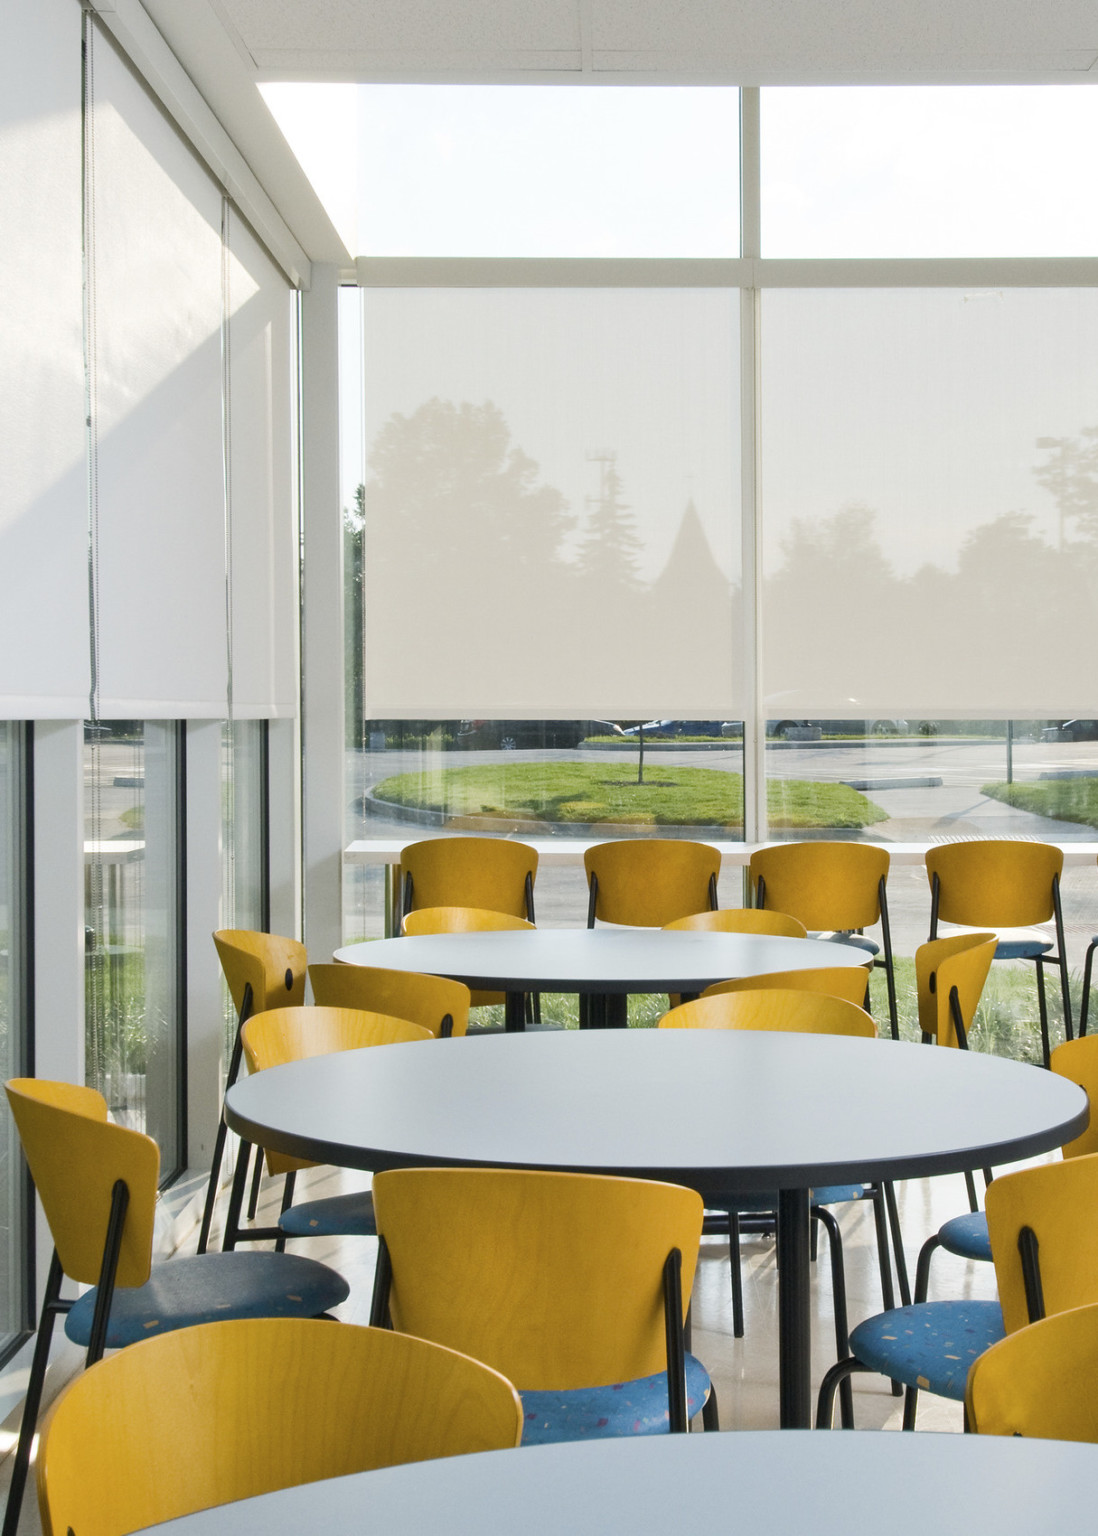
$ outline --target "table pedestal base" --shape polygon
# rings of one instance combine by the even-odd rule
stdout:
[[[807,1189],[779,1191],[777,1237],[777,1263],[779,1286],[780,1423],[782,1428],[811,1428],[811,1386],[810,1377],[811,1335],[809,1281],[809,1193]]]

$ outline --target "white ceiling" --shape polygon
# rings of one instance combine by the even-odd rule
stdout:
[[[348,266],[348,254],[263,102],[259,80],[333,80],[479,83],[540,82],[577,85],[776,84],[1098,83],[1098,4],[1093,0],[141,0],[146,10],[251,166],[311,259]],[[98,9],[114,9],[111,0],[91,0]]]

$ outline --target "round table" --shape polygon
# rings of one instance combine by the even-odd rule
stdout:
[[[383,1047],[308,1060],[266,1070],[234,1085],[226,1095],[226,1122],[249,1142],[320,1162],[371,1170],[428,1164],[518,1166],[671,1180],[711,1197],[777,1189],[781,1419],[782,1427],[807,1427],[810,1421],[809,1190],[813,1186],[933,1175],[1007,1163],[1049,1150],[1078,1135],[1089,1119],[1086,1094],[1061,1076],[1003,1058],[889,1041],[757,1032],[631,1030],[497,1035]]]
[[[794,970],[866,965],[870,956],[856,946],[830,941],[688,930],[636,929],[553,930],[546,929],[424,935],[360,943],[336,950],[334,959],[353,964],[391,968],[450,977],[478,990],[504,991],[507,999],[506,1028],[522,1029],[524,994],[531,992],[568,992],[592,998],[592,1022],[625,1024],[624,997],[633,993],[695,994],[721,980]],[[615,1010],[613,999],[623,1000]]]
[[[395,1467],[292,1488],[183,1518],[155,1528],[166,1536],[235,1536],[243,1530],[281,1536],[322,1529],[330,1536],[358,1536],[370,1530],[393,1536],[482,1536],[487,1529],[545,1536],[598,1532],[600,1536],[668,1536],[674,1532],[726,1528],[779,1536],[863,1536],[920,1536],[930,1525],[938,1536],[969,1536],[983,1529],[1004,1536],[1058,1536],[1091,1528],[1098,1447],[1054,1441],[925,1433],[846,1432],[801,1434],[747,1432],[576,1443],[484,1453]]]

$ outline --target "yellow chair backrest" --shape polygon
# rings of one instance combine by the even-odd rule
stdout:
[[[1098,1035],[1088,1035],[1062,1043],[1051,1054],[1050,1065],[1052,1070],[1074,1082],[1086,1091],[1091,1107],[1091,1119],[1087,1129],[1077,1138],[1063,1146],[1062,1151],[1065,1159],[1098,1152],[1098,1115],[1093,1108],[1098,1102]]]
[[[251,1017],[242,1028],[242,1041],[249,1072],[255,1072],[290,1062],[333,1053],[382,1045],[434,1039],[431,1031],[412,1022],[375,1013],[349,1009],[304,1006],[269,1010]],[[317,1166],[312,1162],[267,1149],[265,1156],[269,1173],[275,1175]]]
[[[634,838],[594,845],[585,851],[584,860],[589,886],[593,874],[597,879],[596,918],[614,924],[642,927],[660,927],[711,907],[711,885],[719,876],[721,857],[719,850],[707,844],[677,839]]]
[[[938,917],[943,921],[997,928],[1017,926],[1047,921],[1054,916],[1053,881],[1062,874],[1063,856],[1061,849],[1042,842],[1010,839],[976,839],[933,846],[926,853],[926,868],[931,884],[936,873],[939,880]]]
[[[375,1216],[391,1256],[393,1276],[390,1307],[395,1327],[487,1360],[523,1390],[560,1390],[604,1385],[652,1374],[667,1368],[661,1272],[672,1247],[681,1250],[684,1317],[696,1265],[703,1213],[700,1195],[679,1186],[642,1180],[515,1170],[430,1168],[394,1170],[377,1174],[373,1182]]]
[[[1065,1311],[1018,1330],[981,1355],[970,1368],[965,1396],[969,1427],[976,1433],[1045,1438],[1069,1441],[1098,1442],[1098,1395],[1093,1388],[1098,1376],[1098,1303]]]
[[[122,1179],[129,1194],[116,1280],[120,1287],[144,1285],[150,1274],[159,1163],[158,1145],[148,1136],[108,1122],[105,1098],[93,1089],[59,1082],[21,1077],[5,1084],[9,1104],[64,1273],[77,1283],[96,1284],[99,1280],[114,1184]]]
[[[660,1020],[659,1028],[693,1028],[735,1030],[759,1030],[844,1035],[876,1039],[876,1029],[873,1019],[861,1008],[847,999],[814,991],[768,989],[728,992],[704,996],[674,1008]]]
[[[750,857],[750,878],[755,904],[796,916],[810,931],[858,929],[875,924],[880,916],[879,882],[888,875],[890,860],[887,850],[874,844],[817,840],[783,844],[757,851]],[[760,879],[763,883],[762,901],[759,889]]]
[[[786,937],[805,938],[807,932],[803,923],[787,914],[772,910],[749,908],[727,908],[700,912],[666,923],[664,927],[671,930],[694,930],[720,932],[758,934]]]
[[[470,1001],[469,989],[462,983],[442,977],[362,965],[332,962],[311,964],[307,969],[316,1005],[371,1011],[409,1020],[429,1029],[436,1037],[440,1035],[443,1021],[448,1015],[452,1022],[451,1034],[455,1037],[466,1034]]]
[[[527,916],[527,876],[532,887],[538,865],[538,851],[526,844],[503,838],[475,837],[437,837],[410,844],[402,850],[400,872],[403,912],[425,907],[460,905],[499,911],[518,917]]]
[[[305,946],[295,939],[247,930],[221,930],[212,935],[237,1013],[241,1010],[246,985],[250,983],[252,990],[252,1013],[287,1006],[300,1006],[304,1001],[307,960]]]
[[[415,909],[404,916],[402,928],[405,935],[418,935],[442,933],[461,933],[506,930],[533,929],[535,925],[523,918],[495,910],[458,906],[436,906]]]
[[[1098,1223],[1093,1216],[1098,1207],[1098,1153],[1000,1175],[987,1188],[985,1204],[1005,1331],[1011,1334],[1029,1322],[1019,1245],[1021,1230],[1027,1226],[1036,1235],[1045,1314],[1049,1315],[1098,1301]]]
[[[915,963],[920,1029],[939,1044],[954,1047],[959,1046],[951,1004],[951,992],[956,987],[963,1026],[967,1036],[994,956],[997,940],[993,933],[951,935],[924,943],[916,950]]]
[[[770,973],[753,977],[737,978],[712,984],[702,992],[701,997],[717,996],[725,993],[774,989],[821,993],[845,999],[861,1008],[864,1002],[868,977],[868,955],[867,965],[822,968]]]
[[[61,1397],[48,1420],[38,1458],[39,1499],[45,1536],[118,1536],[193,1512],[285,1487],[401,1463],[519,1445],[522,1423],[521,1403],[509,1381],[477,1361],[414,1338],[344,1323],[290,1319],[252,1319],[199,1325],[144,1340],[90,1367]]]

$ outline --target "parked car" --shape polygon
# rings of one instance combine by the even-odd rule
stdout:
[[[1059,724],[1043,729],[1041,733],[1042,740],[1050,741],[1069,740],[1074,742],[1098,740],[1098,720],[1070,719]]]
[[[455,746],[460,748],[483,749],[575,748],[588,737],[622,735],[620,728],[611,722],[595,720],[466,720],[460,722],[455,739]]]
[[[643,728],[646,738],[664,739],[682,737],[720,737],[722,732],[722,722],[716,720],[702,721],[654,720],[644,724]],[[633,726],[625,729],[623,734],[629,736],[638,736],[641,726]]]
[[[886,736],[906,734],[909,730],[909,721],[901,718],[869,718],[834,720],[779,719],[767,721],[767,735],[785,738],[792,729],[807,730],[818,730],[825,735],[841,735],[858,736],[865,735]]]

